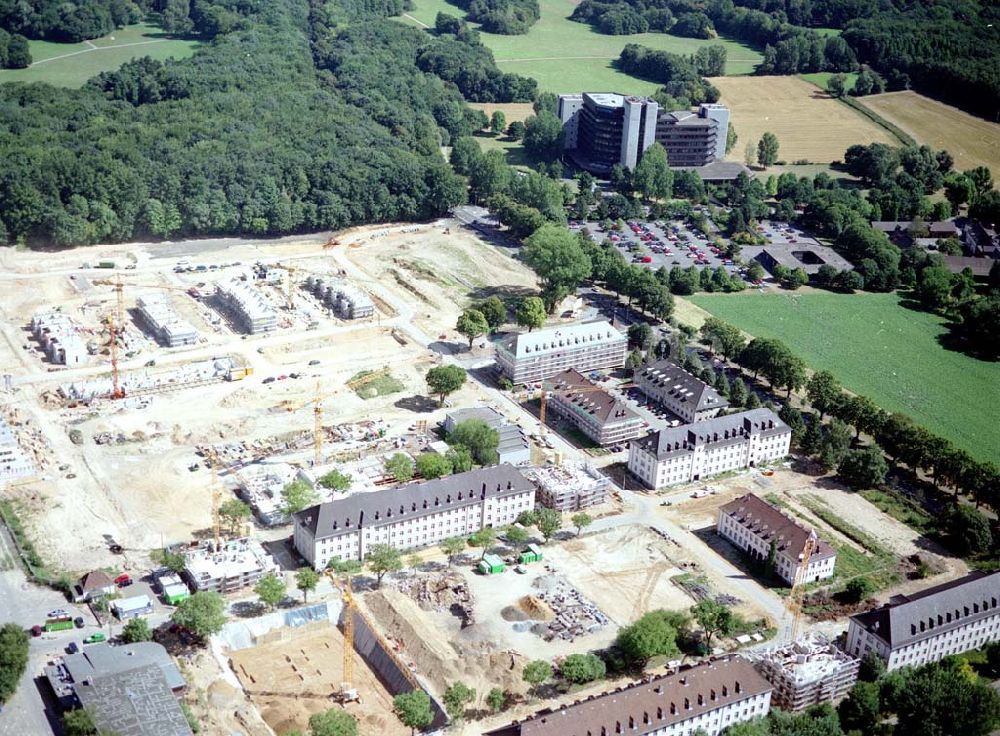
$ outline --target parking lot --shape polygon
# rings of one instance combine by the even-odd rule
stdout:
[[[632,220],[626,223],[624,228],[618,229],[616,224],[610,231],[605,231],[599,223],[589,223],[587,227],[593,240],[599,243],[609,240],[621,250],[626,259],[638,264],[643,264],[656,271],[663,265],[669,268],[694,266],[699,269],[724,267],[733,272],[738,271],[738,266],[715,246],[703,233],[681,220],[646,222]]]

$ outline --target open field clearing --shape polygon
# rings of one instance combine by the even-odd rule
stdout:
[[[960,110],[911,91],[899,91],[859,98],[859,102],[912,136],[919,143],[926,144],[936,149],[944,148],[954,156],[956,170],[966,170],[982,164],[992,171],[994,180],[1000,179],[1000,125],[968,114]]]
[[[491,48],[501,70],[535,78],[541,91],[564,93],[587,91],[613,91],[631,94],[650,94],[663,85],[627,75],[613,68],[612,64],[626,44],[634,43],[679,54],[690,54],[705,44],[723,44],[728,50],[727,74],[749,74],[762,57],[758,51],[744,44],[723,39],[706,40],[683,38],[660,33],[651,33],[626,36],[612,36],[596,33],[588,25],[568,20],[576,4],[571,0],[541,0],[541,17],[528,33],[520,36],[509,36],[481,33],[482,42]],[[461,17],[465,12],[444,0],[415,0],[415,9],[407,12],[411,19],[401,18],[411,24],[433,26],[438,11]]]
[[[710,80],[721,92],[721,101],[732,109],[732,122],[738,135],[738,142],[728,156],[734,160],[742,160],[747,142],[755,144],[765,131],[776,134],[780,144],[779,159],[790,163],[799,160],[822,163],[840,160],[849,145],[879,142],[895,145],[899,142],[887,132],[859,113],[825,94],[814,85],[800,78],[791,76],[755,76],[751,77],[717,77]]]
[[[798,76],[803,79],[825,90],[829,90],[829,81],[836,74],[832,72],[815,72],[817,73],[802,74]],[[857,73],[844,74],[845,78],[845,89],[849,90],[852,89],[857,79]]]
[[[941,317],[903,308],[895,294],[767,293],[748,292],[737,295],[695,295],[688,300],[753,335],[780,338],[814,370],[830,369],[850,391],[869,396],[885,410],[902,412],[981,459],[997,460],[1000,432],[994,413],[986,409],[1000,403],[1000,364],[979,361],[958,352],[948,351],[939,345],[936,338],[946,332]]]
[[[115,70],[128,61],[147,56],[157,60],[189,57],[199,45],[198,41],[167,37],[157,26],[143,23],[127,27],[101,38],[74,44],[64,44],[33,40],[29,42],[33,61],[32,66],[26,69],[10,69],[0,71],[0,82],[44,82],[60,87],[81,87],[92,77],[102,72]]]

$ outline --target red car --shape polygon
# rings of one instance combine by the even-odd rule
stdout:
[[[126,587],[132,585],[133,581],[128,573],[123,573],[114,579],[115,584],[119,587]]]

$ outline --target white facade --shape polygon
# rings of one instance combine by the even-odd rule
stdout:
[[[881,608],[851,617],[845,650],[860,659],[872,650],[885,661],[889,671],[909,665],[915,667],[940,660],[946,656],[979,648],[1000,638],[1000,571],[987,575],[977,574],[911,595],[895,596]]]
[[[69,366],[81,365],[87,362],[88,354],[85,344],[79,335],[75,323],[66,315],[60,312],[52,312],[37,315],[32,318],[31,325],[33,334],[45,351],[47,356],[52,363]]]
[[[665,360],[647,366],[635,374],[634,383],[647,398],[660,404],[687,423],[705,421],[716,417],[730,403],[720,396],[715,389],[671,361]]]
[[[624,365],[627,349],[627,337],[606,321],[595,321],[544,329],[518,335],[496,344],[496,361],[501,372],[516,384],[538,382],[572,367],[584,374],[588,371],[620,367]]]
[[[396,549],[404,550],[433,545],[451,536],[465,536],[486,527],[497,528],[513,524],[521,513],[534,509],[535,487],[509,464],[467,472],[423,483],[416,483],[398,488],[354,495],[316,506],[296,514],[294,520],[294,544],[297,551],[316,569],[324,569],[331,559],[363,559],[373,544],[387,544]]]
[[[757,466],[786,456],[790,450],[791,431],[774,413],[765,408],[713,419],[683,427],[666,429],[630,443],[628,466],[629,471],[648,487],[653,489],[700,480],[728,471]]]
[[[6,483],[24,477],[32,475],[34,471],[34,465],[21,448],[13,431],[4,420],[0,417],[0,483]]]
[[[278,321],[276,312],[264,296],[254,287],[245,282],[235,279],[215,283],[216,295],[223,305],[235,318],[246,331],[251,334],[275,330]]]
[[[165,295],[160,293],[155,293],[137,297],[137,308],[148,328],[159,342],[169,347],[174,347],[184,345],[192,345],[197,342],[198,334],[194,327],[185,320],[181,319]]]
[[[801,559],[806,539],[811,533],[778,510],[750,493],[720,508],[717,526],[717,532],[750,557],[759,560],[766,560],[770,553],[772,540],[776,543],[775,573],[789,585],[793,584],[802,566]],[[818,540],[802,578],[802,582],[812,582],[833,577],[836,558],[835,551],[825,542]],[[748,513],[742,518],[738,508],[745,504]]]

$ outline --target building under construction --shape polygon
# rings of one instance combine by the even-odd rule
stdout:
[[[592,466],[584,464],[576,465],[563,464],[532,469],[527,474],[537,487],[537,499],[540,504],[561,512],[572,512],[603,503],[607,500],[610,483],[609,479]]]
[[[801,711],[815,704],[826,702],[835,703],[845,697],[857,679],[860,662],[818,635],[802,638],[781,647],[751,655],[757,669],[774,687],[772,698],[774,704],[786,711]]]
[[[340,281],[326,280],[320,277],[309,276],[305,282],[305,287],[325,303],[342,318],[352,320],[372,317],[375,313],[375,307],[370,297],[361,290]]]
[[[217,551],[211,541],[185,553],[185,576],[192,587],[197,591],[209,591],[226,593],[254,585],[261,577],[279,570],[277,563],[258,541],[245,538],[224,541]]]

